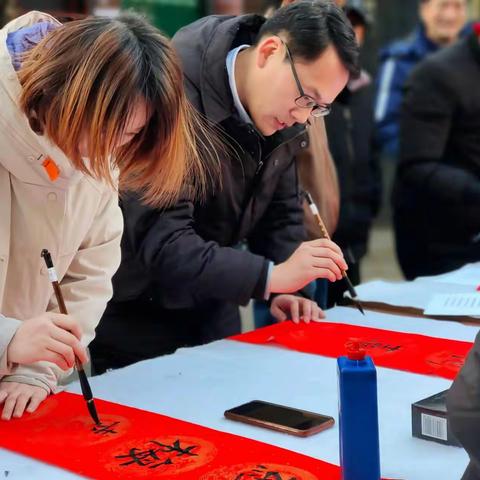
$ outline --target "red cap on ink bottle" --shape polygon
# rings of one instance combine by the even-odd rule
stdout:
[[[350,341],[346,343],[346,351],[348,359],[353,360],[364,360],[365,358],[366,353],[364,349],[360,347],[360,342],[358,341]]]

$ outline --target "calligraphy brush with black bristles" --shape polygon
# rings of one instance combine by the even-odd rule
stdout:
[[[96,425],[99,425],[100,423],[92,392],[85,372],[79,359],[75,355],[75,366],[78,373],[80,383],[83,396],[87,404],[87,407],[90,414]],[[52,284],[59,308],[61,314],[68,314],[56,273],[50,253],[47,249],[43,249],[41,255],[44,259],[48,270],[49,278]]]
[[[309,208],[316,220],[319,227],[321,231],[322,237],[330,240],[330,237],[321,217],[318,209],[310,193],[305,191],[305,195]],[[362,314],[365,315],[363,308],[359,300],[358,301],[358,296],[354,287],[345,270],[342,271],[342,276],[346,283],[347,288],[350,294],[355,305]]]

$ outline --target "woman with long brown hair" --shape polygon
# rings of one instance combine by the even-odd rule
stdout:
[[[118,203],[118,188],[138,191],[146,204],[162,207],[173,203],[185,183],[192,192],[201,193],[205,187],[208,169],[197,153],[196,133],[204,127],[191,111],[184,94],[182,74],[175,54],[168,41],[142,18],[129,14],[114,19],[92,18],[61,24],[49,15],[31,12],[7,24],[0,32],[0,400],[3,405],[2,418],[20,417],[24,411],[32,412],[47,395],[57,391],[62,372],[74,366],[74,355],[87,362],[85,347],[93,338],[94,330],[111,295],[111,277],[119,265],[122,218]],[[60,315],[40,252],[47,247],[52,254],[69,315]]]

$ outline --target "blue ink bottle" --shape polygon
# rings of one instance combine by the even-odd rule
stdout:
[[[339,389],[339,421],[340,443],[340,461],[342,473],[342,480],[380,480],[380,464],[376,369],[371,358],[365,355],[365,351],[360,348],[359,342],[347,342],[347,356],[342,356],[337,359]]]

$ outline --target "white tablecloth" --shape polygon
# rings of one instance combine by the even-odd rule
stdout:
[[[260,399],[334,416],[337,420],[337,395],[336,360],[274,347],[256,346],[228,340],[223,340],[205,346],[180,350],[173,355],[147,361],[91,379],[91,385],[96,397],[190,421],[205,426],[255,439],[338,464],[338,427],[333,428],[308,438],[299,438],[227,420],[223,416],[224,410],[253,399]],[[445,379],[412,374],[378,367],[378,380],[382,475],[392,478],[414,480],[459,480],[468,461],[464,450],[411,438],[411,406],[413,402],[448,388],[451,382]],[[368,312],[366,318],[351,308],[336,308],[328,312],[328,320],[424,334],[462,340],[473,340],[478,328],[464,326],[456,323],[395,316]],[[8,480],[51,480],[80,478],[67,472],[0,449],[0,479],[4,471],[9,471]],[[79,386],[75,384],[68,390],[80,393]]]

